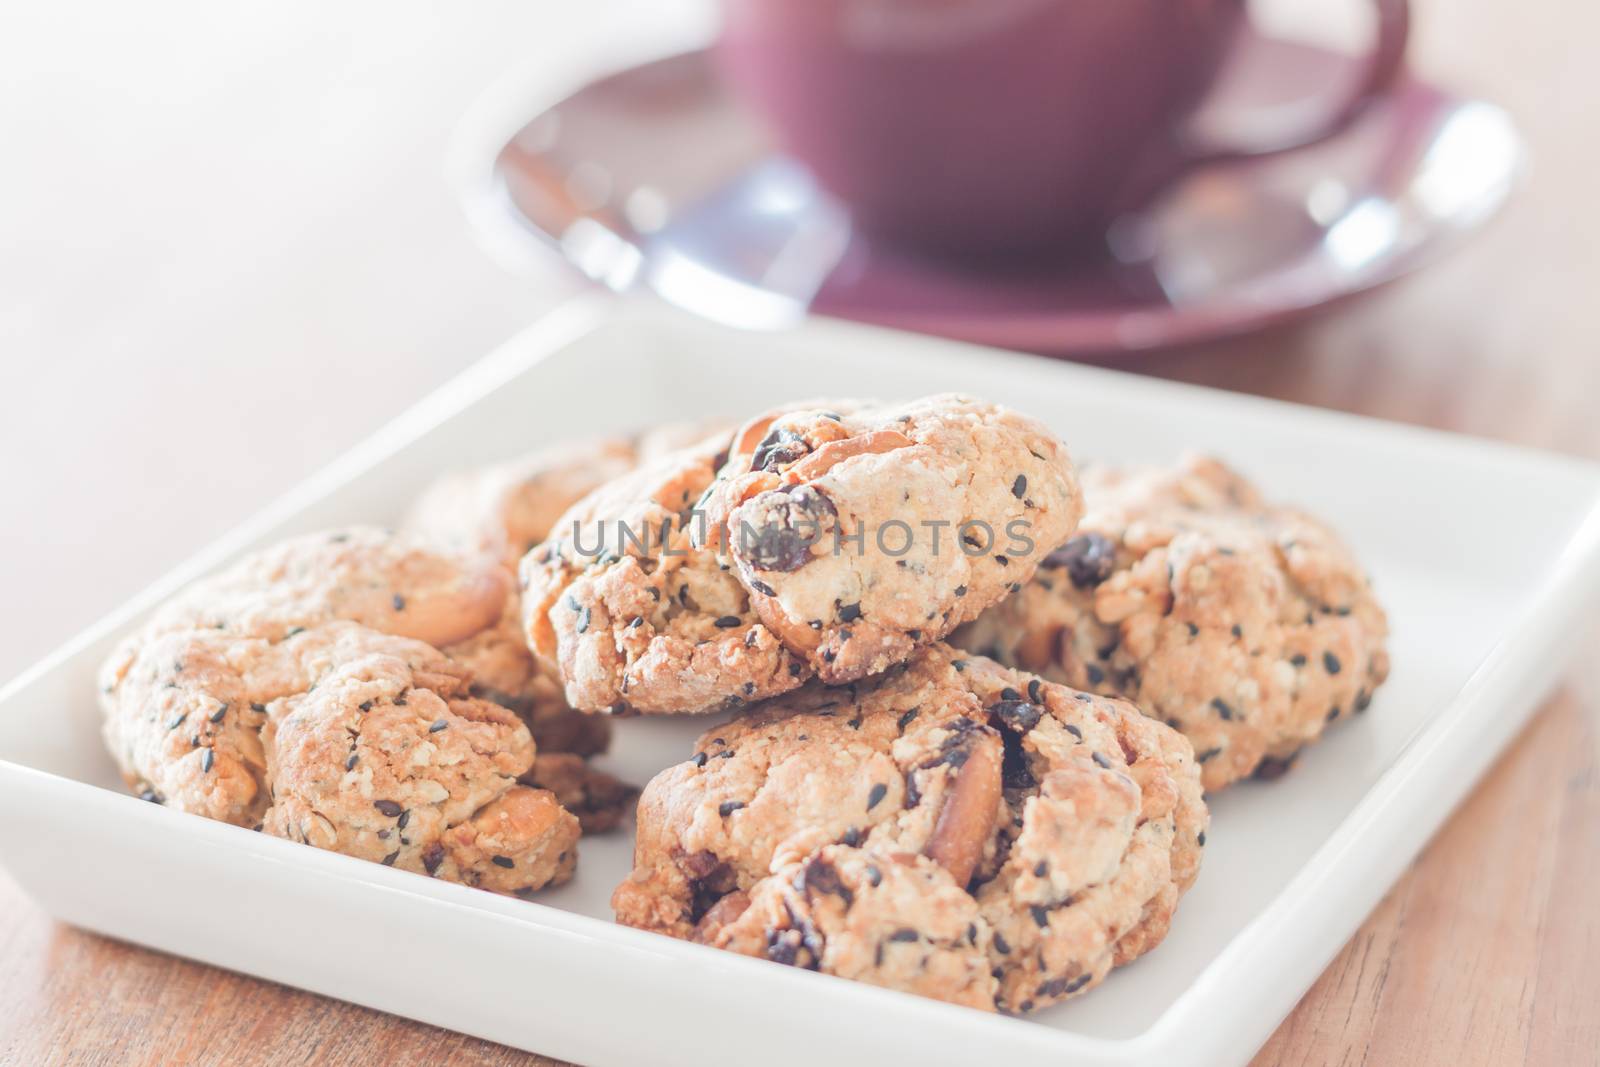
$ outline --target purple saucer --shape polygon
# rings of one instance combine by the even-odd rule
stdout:
[[[768,134],[720,85],[705,53],[696,50],[637,66],[586,84],[539,111],[499,152],[493,163],[494,194],[509,211],[496,216],[558,249],[587,276],[618,291],[645,287],[687,310],[738,326],[781,329],[812,312],[1023,350],[1085,356],[1157,348],[1259,330],[1380,285],[1425,264],[1494,214],[1510,194],[1523,161],[1522,143],[1506,113],[1408,76],[1339,137],[1289,154],[1198,167],[1166,191],[1147,212],[1118,221],[1104,242],[1019,264],[940,261],[871,242],[851,229],[846,210],[819,191],[801,166],[773,152]],[[1228,89],[1251,102],[1290,101],[1354,75],[1354,61],[1324,50],[1257,37],[1252,39]]]

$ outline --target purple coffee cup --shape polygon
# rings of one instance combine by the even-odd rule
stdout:
[[[1114,217],[1134,209],[1189,165],[1221,157],[1276,152],[1324,139],[1347,126],[1373,97],[1387,90],[1402,66],[1410,22],[1406,0],[1374,0],[1380,25],[1361,83],[1302,129],[1262,133],[1241,122],[1237,134],[1200,136],[1192,121],[1223,71],[1246,18],[1244,0],[723,0],[725,20],[716,55],[725,78],[771,123],[785,151],[804,162],[864,231],[913,245],[965,252],[1019,252],[1100,236]]]

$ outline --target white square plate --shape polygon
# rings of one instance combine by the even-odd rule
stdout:
[[[591,1064],[793,1064],[973,1063],[1040,1064],[1245,1063],[1550,688],[1600,587],[1600,468],[1576,461],[1362,419],[867,328],[820,321],[783,336],[734,333],[647,307],[584,298],[535,325],[304,485],[0,692],[0,858],[51,914],[96,931],[509,1044]],[[1087,997],[1022,1020],[992,1016],[625,929],[610,922],[609,893],[629,868],[630,835],[585,839],[577,880],[530,903],[491,895],[166,810],[126,796],[99,742],[93,671],[113,640],[180,584],[259,544],[318,527],[395,518],[420,484],[444,468],[497,459],[543,442],[676,418],[745,414],[777,401],[828,393],[902,397],[959,389],[1012,405],[1049,421],[1079,457],[1160,461],[1197,447],[1234,462],[1274,496],[1331,517],[1370,568],[1393,619],[1393,674],[1367,714],[1337,727],[1280,782],[1240,785],[1217,800],[1204,866],[1165,943]],[[686,756],[704,721],[621,721],[612,766],[638,781]]]

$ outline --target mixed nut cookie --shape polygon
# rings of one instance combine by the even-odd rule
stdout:
[[[271,638],[341,619],[359,623],[375,631],[423,640],[472,670],[474,694],[512,708],[525,716],[542,751],[602,752],[609,742],[609,723],[572,712],[560,699],[559,683],[542,670],[522,639],[514,577],[496,558],[448,555],[418,537],[374,527],[352,527],[289,539],[248,557],[223,572],[194,584],[162,608],[119,654],[125,656],[143,637],[175,629],[210,628]]]
[[[1174,468],[1087,468],[1083,474],[1088,511],[1076,535],[1051,554],[1028,587],[953,635],[952,643],[1069,685],[1128,699],[1149,715],[1182,731],[1193,743],[1208,792],[1248,776],[1276,778],[1329,723],[1365,709],[1387,674],[1386,619],[1359,564],[1329,528],[1309,515],[1265,503],[1255,487],[1214,459],[1188,458]]]
[[[469,695],[470,672],[423,641],[385,633],[350,621],[331,621],[308,628],[241,630],[171,627],[134,642],[127,656],[107,665],[105,737],[127,780],[148,798],[182,810],[335,851],[499,892],[522,894],[571,878],[580,825],[551,792],[518,783],[534,764],[535,746],[526,726],[508,709]]]
[[[619,922],[752,955],[985,1009],[1023,1013],[1083,992],[1163,939],[1178,899],[1196,876],[1208,821],[1192,750],[1182,736],[1121,701],[1081,693],[936,644],[876,677],[835,689],[813,682],[704,735],[690,759],[657,775],[641,797],[634,871],[612,896]]]
[[[562,535],[529,553],[521,563],[523,619],[529,646],[559,668],[571,706],[591,711],[671,713],[713,710],[731,701],[760,699],[798,686],[806,676],[805,666],[757,619],[735,574],[712,553],[692,544],[693,508],[713,482],[727,452],[725,443],[708,443],[664,457],[602,487],[568,512],[557,525]]]
[[[875,674],[939,638],[1027,581],[1046,549],[1071,533],[1081,509],[1072,466],[1061,443],[1043,425],[996,406],[947,394],[893,407],[849,402],[790,408],[764,415],[739,428],[725,453],[708,444],[634,473],[591,495],[558,522],[559,537],[523,559],[524,609],[530,646],[558,665],[572,706],[592,711],[705,712],[782,693],[814,675],[835,684]]]

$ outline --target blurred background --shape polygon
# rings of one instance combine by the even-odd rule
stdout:
[[[5,552],[0,552],[0,677],[10,677],[588,283],[554,254],[529,256],[517,272],[490,258],[464,216],[449,166],[457,125],[491,85],[564,68],[638,18],[707,25],[708,6],[690,0],[430,3],[402,0],[308,3],[62,0],[51,4],[0,2],[0,474]],[[1600,394],[1600,327],[1590,305],[1600,285],[1600,209],[1594,201],[1600,73],[1594,59],[1600,13],[1586,4],[1415,0],[1411,63],[1424,77],[1505,106],[1528,144],[1532,167],[1505,212],[1454,254],[1414,276],[1308,321],[1254,336],[1114,360],[1125,369],[1446,428],[1587,456],[1600,456],[1594,397]],[[0,1017],[8,1001],[36,1026],[62,1027],[33,987],[87,952],[36,921],[0,930],[0,942],[31,976],[0,975]],[[1363,4],[1273,0],[1252,5],[1266,30],[1347,50],[1359,47],[1372,22]],[[1516,1008],[1493,1038],[1514,1046],[1533,1026]],[[1493,913],[1538,916],[1541,906],[1509,892]],[[1593,744],[1592,731],[1564,725],[1546,744]],[[0,885],[0,912],[30,908]]]

